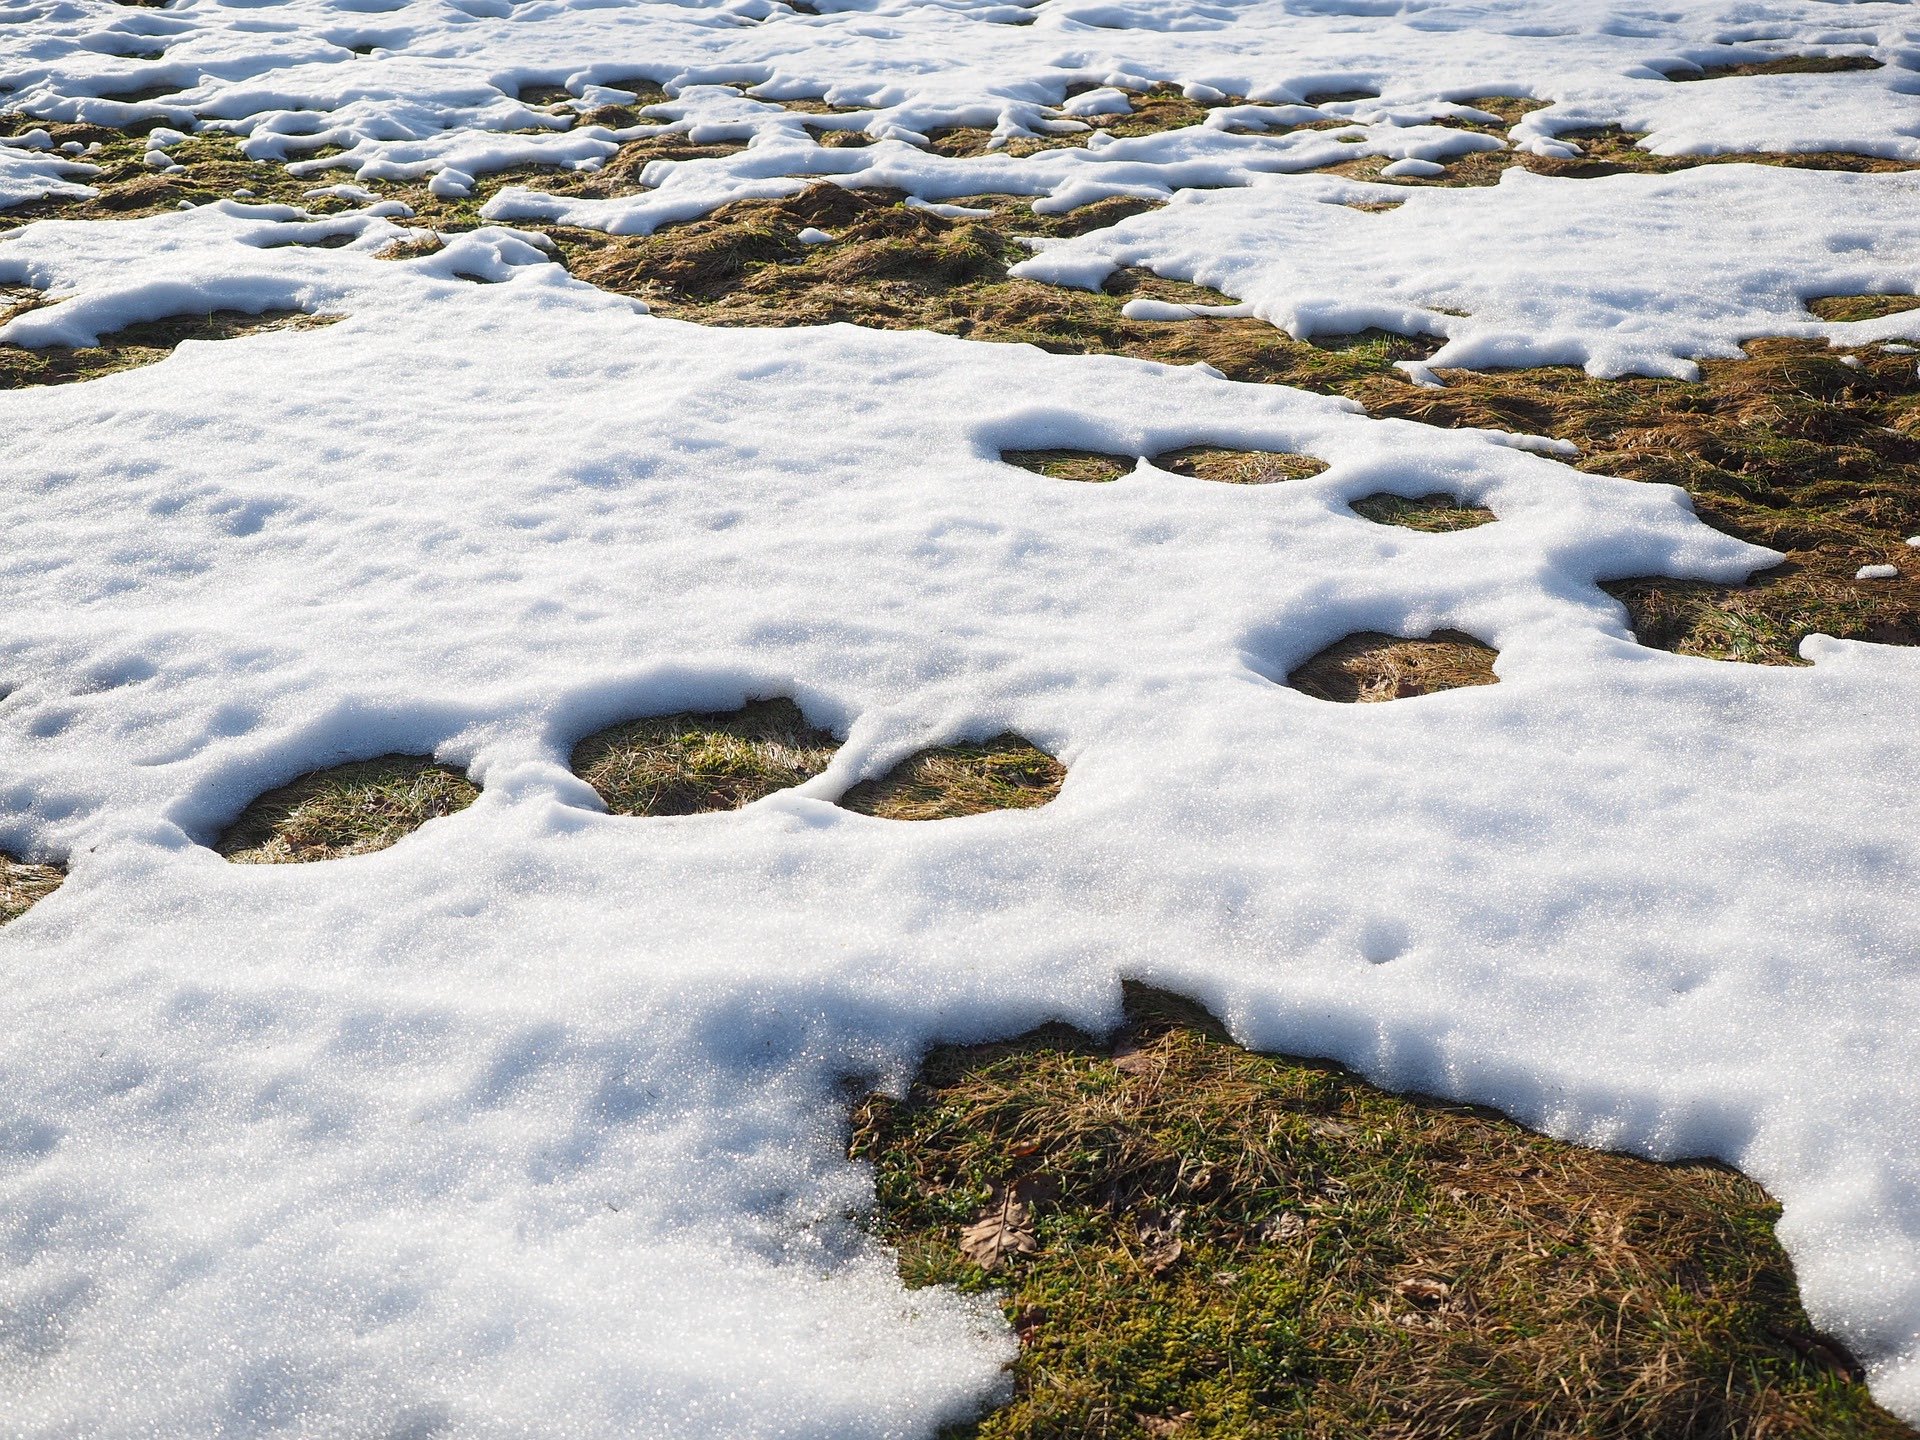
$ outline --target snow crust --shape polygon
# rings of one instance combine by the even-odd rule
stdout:
[[[1920,720],[1920,654],[1813,636],[1799,671],[1716,663],[1639,648],[1599,581],[1646,573],[1734,582],[1779,557],[1710,531],[1676,491],[1573,471],[1558,441],[1369,419],[1344,402],[1187,369],[849,328],[702,331],[568,279],[529,217],[631,232],[817,181],[902,187],[921,205],[1016,193],[1057,211],[1115,192],[1177,198],[1166,209],[1035,252],[1030,274],[1085,285],[1126,263],[1211,285],[1296,334],[1374,324],[1443,336],[1440,365],[1544,360],[1674,375],[1757,334],[1920,340],[1914,314],[1829,325],[1802,308],[1813,295],[1916,288],[1913,178],[1745,167],[1448,191],[1293,173],[1364,155],[1438,164],[1502,143],[1564,151],[1566,130],[1618,122],[1668,153],[1833,147],[1920,159],[1913,6],[1352,1],[990,3],[634,4],[299,0],[279,5],[28,0],[0,19],[0,86],[35,117],[227,128],[357,204],[383,179],[427,177],[447,197],[512,163],[592,166],[656,124],[740,153],[654,167],[641,194],[583,202],[511,188],[438,253],[393,261],[394,202],[325,218],[233,201],[140,221],[32,224],[0,238],[0,281],[56,300],[0,325],[0,343],[85,345],[130,323],[222,308],[338,316],[327,328],[183,345],[163,363],[80,385],[0,394],[0,846],[70,864],[71,878],[0,938],[0,1414],[21,1437],[287,1433],[404,1436],[924,1436],[1002,1395],[1012,1340],[993,1306],[900,1286],[892,1259],[857,1229],[869,1181],[844,1159],[842,1080],[902,1085],[929,1044],[1007,1035],[1049,1017],[1109,1026],[1126,976],[1201,998],[1249,1044],[1340,1059],[1382,1083],[1481,1101],[1563,1136],[1659,1156],[1718,1155],[1768,1186],[1811,1313],[1861,1356],[1883,1404],[1920,1419],[1920,860],[1905,799]],[[733,815],[611,818],[564,764],[575,739],[613,720],[780,694],[846,739],[826,774]],[[479,802],[376,855],[299,867],[232,867],[206,845],[255,794],[315,767],[395,750],[435,753],[483,785]],[[850,814],[833,800],[920,747],[1013,728],[1068,763],[1064,792],[1045,809],[913,825]],[[1296,663],[1352,631],[1449,628],[1497,646],[1500,684],[1369,708],[1328,705],[1278,684]],[[1080,124],[1159,80],[1223,105],[1201,127],[1013,158],[931,155],[929,130],[978,124],[1005,138]],[[1148,457],[1191,443],[1306,451],[1330,465],[1315,479],[1241,489],[1158,471]],[[0,145],[0,205],[83,190],[92,168],[28,135]],[[1366,522],[1349,501],[1439,491],[1494,510],[1497,523],[1436,536]],[[1056,482],[999,462],[1001,449],[1059,446],[1143,457],[1113,485]],[[1673,68],[1805,54],[1873,55],[1880,70],[1674,83]],[[1488,93],[1552,100],[1500,137],[1436,125]],[[567,118],[635,93],[619,80],[664,82],[671,97],[625,132]],[[555,83],[576,97],[556,113],[515,96]],[[819,127],[865,129],[871,146],[819,146]]]

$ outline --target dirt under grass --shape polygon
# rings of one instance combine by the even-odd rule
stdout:
[[[215,848],[235,863],[307,863],[372,852],[388,847],[429,820],[458,812],[477,798],[478,791],[461,772],[422,756],[392,754],[310,773],[256,798],[220,837]]]
[[[933,1053],[905,1099],[870,1098],[854,1110],[851,1154],[875,1166],[877,1234],[897,1249],[907,1282],[995,1294],[1020,1339],[1011,1403],[949,1433],[989,1440],[1158,1440],[1173,1435],[1228,1440],[1572,1440],[1894,1440],[1914,1433],[1871,1402],[1850,1359],[1811,1328],[1772,1228],[1778,1208],[1756,1185],[1715,1164],[1659,1164],[1558,1143],[1480,1109],[1384,1093],[1327,1064],[1247,1053],[1202,1012],[1169,996],[1131,987],[1126,1029],[1110,1044],[1055,1026],[1009,1042]]]
[[[58,866],[25,862],[0,850],[0,925],[16,919],[35,903],[56,889],[65,878],[65,872]]]

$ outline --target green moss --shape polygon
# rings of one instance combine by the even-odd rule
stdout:
[[[235,863],[297,863],[318,861],[385,849],[429,820],[463,810],[479,793],[461,772],[424,757],[394,754],[313,772],[256,798],[217,841],[217,850]]]
[[[1897,1437],[1912,1433],[1872,1404],[1847,1359],[1812,1331],[1771,1228],[1778,1210],[1752,1183],[1713,1165],[1664,1166],[1559,1144],[1480,1110],[1384,1094],[1329,1066],[1244,1052],[1190,1005],[1134,988],[1128,1028],[1113,1047],[1056,1027],[1008,1043],[935,1052],[903,1102],[874,1098],[855,1111],[852,1152],[875,1166],[877,1232],[897,1249],[906,1282],[996,1294],[1021,1339],[1012,1403],[950,1433],[978,1437],[1202,1437],[1295,1440],[1374,1435],[1443,1440],[1465,1437]],[[1008,1184],[1030,1202],[1035,1251],[985,1271],[962,1251],[960,1234]]]

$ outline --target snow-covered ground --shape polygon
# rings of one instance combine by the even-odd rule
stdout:
[[[1812,1316],[1859,1353],[1884,1404],[1920,1419],[1920,847],[1912,829],[1920,652],[1814,638],[1794,671],[1683,658],[1636,646],[1599,581],[1639,574],[1735,580],[1775,558],[1704,527],[1677,491],[1583,474],[1506,436],[1368,419],[1343,402],[1164,366],[857,328],[705,331],[570,280],[514,222],[555,216],[553,197],[507,189],[480,230],[425,258],[376,261],[394,221],[225,203],[138,221],[34,224],[0,240],[0,280],[60,299],[0,329],[0,342],[78,344],[131,322],[223,307],[342,315],[328,328],[187,345],[152,368],[0,398],[0,845],[70,864],[70,880],[0,935],[0,1428],[10,1435],[920,1436],[994,1398],[1013,1342],[995,1310],[937,1290],[911,1293],[851,1218],[869,1192],[842,1150],[844,1077],[902,1082],[929,1043],[1116,1020],[1123,975],[1200,997],[1251,1044],[1338,1058],[1383,1083],[1484,1101],[1561,1135],[1661,1156],[1719,1155],[1768,1186]],[[29,0],[0,16],[0,99],[41,117],[231,126],[263,157],[337,144],[332,180],[440,173],[445,186],[535,156],[593,165],[636,130],[567,129],[513,98],[523,84],[566,83],[588,109],[622,78],[667,82],[665,124],[754,142],[738,154],[658,168],[640,196],[565,202],[568,222],[631,232],[824,177],[921,196],[1184,193],[1172,206],[1037,254],[1035,273],[1083,284],[1124,263],[1206,282],[1300,332],[1374,322],[1445,335],[1447,363],[1572,360],[1599,372],[1677,373],[1758,333],[1920,339],[1920,314],[1829,326],[1800,308],[1812,295],[1920,286],[1920,206],[1913,177],[1727,168],[1416,192],[1385,214],[1350,208],[1386,186],[1289,173],[1360,154],[1440,159],[1498,140],[1425,123],[1492,92],[1550,99],[1508,141],[1620,122],[1667,151],[1839,148],[1920,160],[1920,24],[1909,4],[1276,1],[1159,3],[717,5],[299,0],[273,6]],[[825,775],[739,812],[682,819],[613,819],[564,765],[571,742],[608,721],[783,693],[847,738]],[[230,866],[205,845],[254,794],[314,767],[402,749],[472,767],[481,801],[374,856],[287,868]],[[832,799],[919,747],[1012,728],[1055,751],[1071,776],[1045,809],[914,825],[846,813]],[[1351,631],[1444,628],[1497,645],[1501,684],[1368,708],[1322,704],[1275,680]],[[929,156],[927,129],[1072,124],[1068,87],[1165,81],[1248,98],[1196,129],[1020,158]],[[1052,480],[1000,463],[1002,448],[1064,446],[1148,456],[1191,443],[1302,450],[1330,463],[1316,479],[1240,489],[1141,468],[1106,487]],[[1426,536],[1361,520],[1348,500],[1450,491],[1499,517],[1474,531]],[[1804,54],[1873,55],[1882,69],[1673,83],[1675,67]],[[85,168],[34,140],[0,148],[0,201],[85,183]],[[773,100],[825,95],[878,143],[828,149]],[[1361,89],[1349,129],[1267,134],[1316,93]]]

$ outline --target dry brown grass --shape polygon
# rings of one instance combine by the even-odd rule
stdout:
[[[0,850],[0,924],[16,919],[35,903],[56,889],[65,878],[65,871],[58,866],[25,862]]]
[[[1745,76],[1792,74],[1819,74],[1883,69],[1883,62],[1868,56],[1794,56],[1755,62],[1732,63],[1698,68],[1682,68],[1667,72],[1666,78],[1673,81],[1689,82]]]
[[[1134,457],[1071,449],[1004,450],[999,458],[1004,462],[1049,478],[1089,483],[1110,483],[1131,472],[1135,466]]]
[[[1445,493],[1434,493],[1411,498],[1382,492],[1353,501],[1350,508],[1365,519],[1433,533],[1443,533],[1472,528],[1492,521],[1497,518],[1492,511],[1484,507],[1468,505]]]
[[[1599,381],[1569,367],[1486,373],[1448,370],[1438,391],[1371,379],[1344,390],[1376,413],[1450,426],[1479,426],[1548,434],[1577,443],[1580,469],[1678,485],[1692,494],[1700,517],[1719,530],[1787,553],[1788,563],[1740,587],[1654,579],[1624,580],[1607,588],[1625,603],[1641,641],[1687,654],[1774,664],[1798,664],[1797,643],[1810,632],[1889,643],[1920,644],[1920,559],[1904,539],[1920,532],[1920,385],[1911,356],[1867,345],[1852,353],[1855,365],[1819,341],[1756,340],[1745,360],[1705,362],[1700,383],[1630,377]],[[1853,579],[1862,565],[1896,563],[1902,578],[1868,583]]]
[[[220,837],[215,848],[235,863],[306,863],[383,850],[431,819],[455,813],[473,802],[479,792],[460,771],[433,762],[429,757],[393,754],[312,772],[256,798]]]
[[[669,816],[732,810],[813,777],[825,769],[839,743],[833,735],[810,725],[791,699],[758,700],[731,712],[682,712],[626,722],[586,737],[572,750],[572,769],[594,787],[614,815]]]
[[[1326,471],[1328,465],[1313,457],[1290,452],[1255,450],[1237,450],[1202,445],[1186,447],[1154,457],[1152,463],[1160,469],[1194,478],[1230,484],[1266,484],[1311,477]]]
[[[1035,808],[1056,797],[1067,774],[1059,762],[1024,738],[1009,732],[987,741],[939,747],[914,754],[879,779],[855,785],[841,800],[842,807],[864,814],[899,820],[930,820],[952,818],[998,810]]]
[[[254,315],[222,309],[204,315],[184,316],[137,324],[100,338],[100,345],[83,348],[54,347],[35,350],[0,344],[0,390],[79,382],[159,362],[186,340],[217,341],[276,330],[317,329],[344,317],[316,316],[297,311],[276,310]]]
[[[1850,1359],[1811,1328],[1771,1228],[1778,1210],[1758,1186],[1714,1164],[1662,1165],[1559,1143],[1479,1109],[1384,1093],[1327,1064],[1247,1053],[1191,1004],[1130,986],[1127,1028],[1109,1045],[1057,1026],[1005,1043],[934,1052],[903,1102],[874,1097],[855,1109],[851,1153],[875,1165],[878,1234],[897,1248],[906,1281],[997,1292],[1021,1343],[1011,1404],[949,1434],[1023,1440],[1186,1436],[1253,1440],[1893,1440],[1913,1433],[1870,1401]],[[967,1257],[961,1240],[997,1196],[1018,1195],[1032,1251],[1008,1246],[991,1274]]]
[[[1374,703],[1415,697],[1443,690],[1498,683],[1492,667],[1498,652],[1463,632],[1442,629],[1426,637],[1408,638],[1370,631],[1353,633],[1311,657],[1289,673],[1287,684],[1318,699],[1347,703]]]

